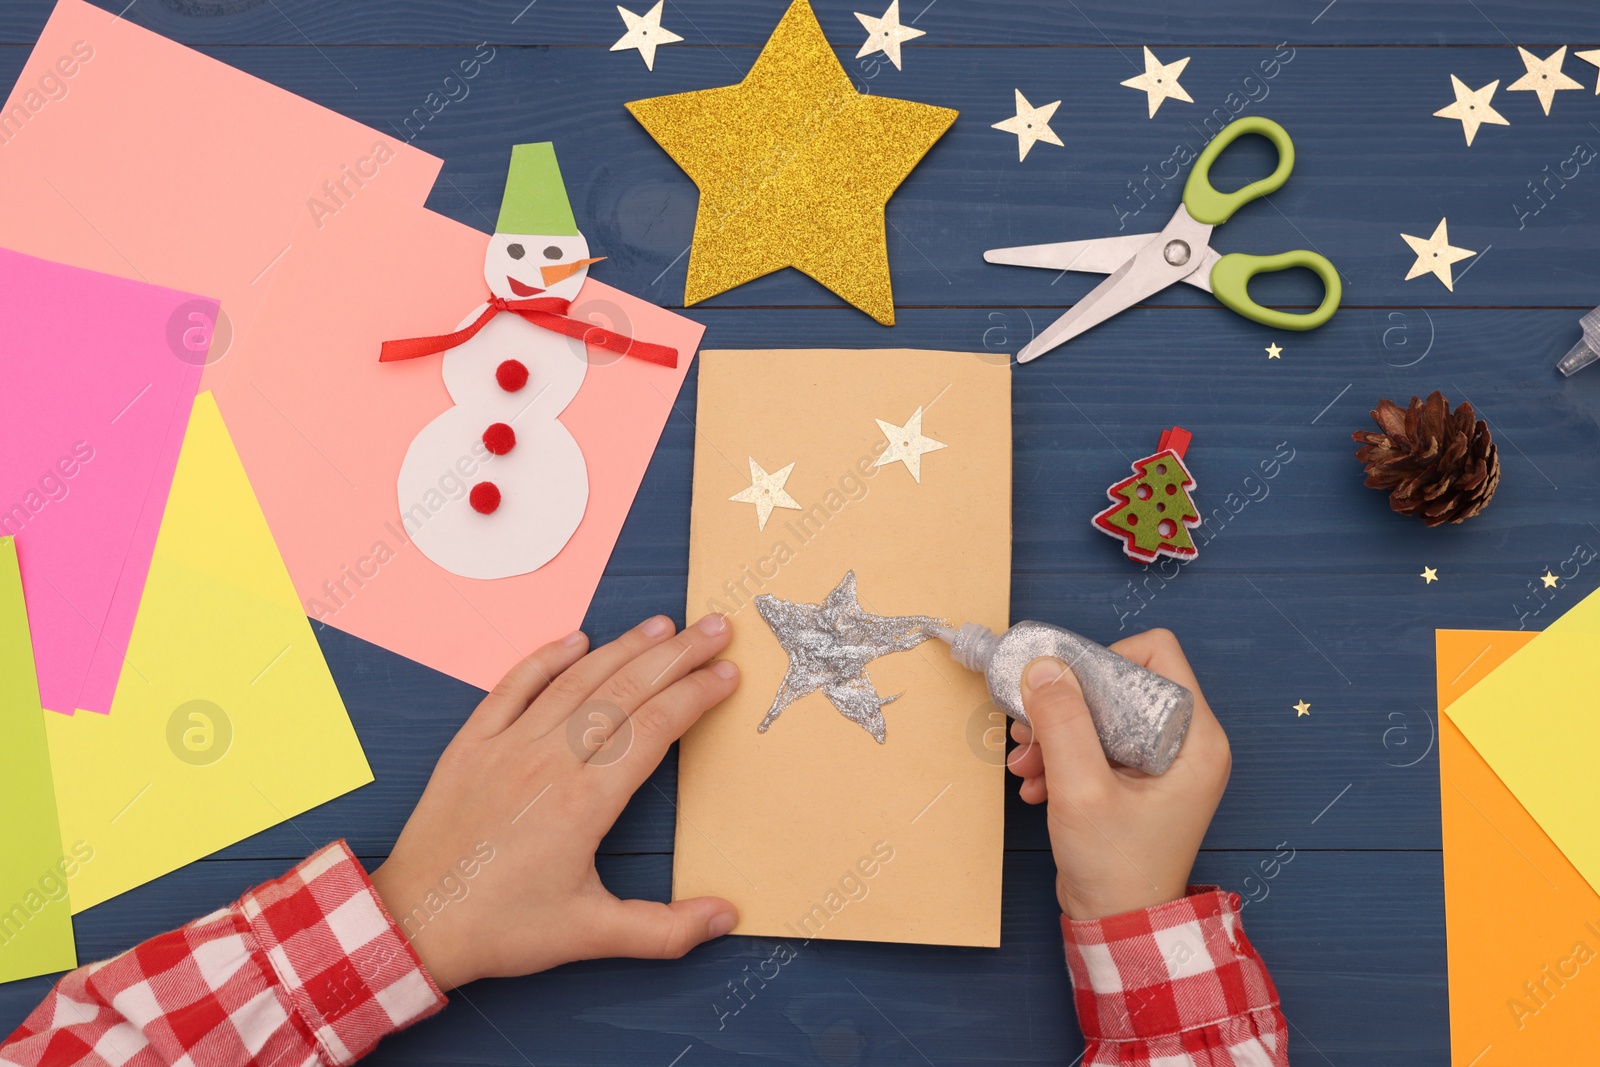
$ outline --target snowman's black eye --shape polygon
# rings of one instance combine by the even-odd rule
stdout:
[[[525,248],[519,243],[513,243],[507,246],[506,251],[513,259],[519,260],[525,256]]]
[[[562,258],[563,254],[562,250],[557,246],[552,245],[545,248],[543,253],[546,258],[553,261]]]

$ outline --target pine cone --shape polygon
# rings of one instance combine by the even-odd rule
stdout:
[[[1436,390],[1423,402],[1414,396],[1406,410],[1384,398],[1370,414],[1380,431],[1356,431],[1351,438],[1364,446],[1355,453],[1366,469],[1365,486],[1389,491],[1391,508],[1398,513],[1419,516],[1429,526],[1460,522],[1479,513],[1491,500],[1501,477],[1497,451],[1486,423],[1477,418],[1470,403],[1462,403],[1452,415],[1442,395]]]

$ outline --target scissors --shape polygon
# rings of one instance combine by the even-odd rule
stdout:
[[[1339,275],[1329,260],[1312,251],[1296,250],[1270,256],[1218,253],[1208,245],[1214,227],[1227,221],[1242,205],[1280,189],[1294,168],[1295,154],[1292,141],[1282,125],[1260,116],[1238,119],[1223,129],[1200,154],[1185,185],[1182,203],[1161,232],[988,250],[983,258],[991,263],[1109,274],[1107,278],[1020,351],[1016,361],[1026,363],[1179,281],[1213,293],[1222,304],[1249,320],[1275,328],[1302,331],[1324,325],[1338,308],[1343,293]],[[1275,172],[1232,193],[1218,192],[1211,184],[1208,170],[1229,144],[1248,134],[1259,134],[1273,143],[1279,156]],[[1294,315],[1258,305],[1249,296],[1248,285],[1253,276],[1297,267],[1308,268],[1320,277],[1326,293],[1317,310]]]

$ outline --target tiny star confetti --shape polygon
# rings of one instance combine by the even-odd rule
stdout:
[[[1548,570],[1541,577],[1544,588],[1556,588],[1558,585],[1558,577]]]
[[[1431,584],[1438,579],[1437,569],[1425,566],[1419,576],[1424,580],[1425,584]]]
[[[1297,704],[1292,706],[1297,713],[1297,717],[1310,716],[1311,705],[1302,699]]]
[[[1274,342],[1268,346],[1265,350],[1268,354],[1269,359],[1281,359],[1282,348]]]

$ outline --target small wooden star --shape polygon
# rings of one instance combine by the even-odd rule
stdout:
[[[768,473],[751,457],[747,457],[750,471],[751,486],[730,497],[730,501],[756,504],[759,529],[763,530],[775,506],[799,511],[801,507],[783,487],[796,464],[792,463],[773,473]]]
[[[1425,566],[1419,576],[1424,580],[1425,584],[1431,584],[1438,579],[1437,569]]]
[[[1541,577],[1544,588],[1556,588],[1558,585],[1558,577],[1547,570]]]
[[[682,37],[660,26],[664,0],[660,0],[643,17],[619,5],[617,9],[627,28],[626,34],[610,47],[611,51],[637,49],[646,64],[648,70],[652,70],[657,46],[683,41]]]
[[[1467,145],[1471,146],[1480,126],[1486,124],[1509,125],[1508,121],[1491,106],[1491,101],[1500,83],[1496,80],[1477,90],[1470,89],[1456,76],[1452,74],[1451,79],[1456,97],[1455,102],[1435,112],[1434,116],[1461,121]]]
[[[1573,53],[1580,59],[1597,67],[1600,67],[1600,50],[1590,50]],[[1600,81],[1597,81],[1596,90],[1596,95],[1600,95]]]
[[[1119,84],[1146,92],[1149,117],[1153,119],[1162,102],[1169,99],[1193,103],[1192,97],[1180,86],[1178,79],[1191,59],[1186,57],[1169,64],[1162,64],[1149,48],[1145,46],[1143,53],[1146,71]]]
[[[1418,257],[1406,276],[1407,281],[1425,274],[1434,274],[1453,293],[1453,264],[1476,255],[1474,251],[1450,245],[1446,219],[1442,218],[1432,235],[1426,239],[1406,234],[1400,235]]]
[[[1549,116],[1556,91],[1563,90],[1582,90],[1581,83],[1567,75],[1561,70],[1567,53],[1567,47],[1563,46],[1550,56],[1542,60],[1526,49],[1519,46],[1518,50],[1527,70],[1525,75],[1506,87],[1508,91],[1531,91],[1537,94],[1545,115]]]
[[[1037,107],[1032,106],[1018,88],[1014,90],[1016,113],[1013,117],[991,125],[995,128],[1018,136],[1019,161],[1024,160],[1034,144],[1041,141],[1063,147],[1062,142],[1049,125],[1049,121],[1060,104],[1060,100]]]
[[[1275,342],[1268,346],[1265,350],[1268,354],[1268,359],[1280,359],[1282,350]]]
[[[1292,706],[1297,713],[1297,717],[1310,716],[1311,705],[1303,700]]]
[[[887,447],[874,463],[875,468],[895,462],[903,462],[915,481],[920,483],[920,463],[922,454],[946,448],[945,444],[924,435],[921,430],[923,410],[920,406],[905,425],[901,426],[879,419],[874,419],[887,440]]]
[[[869,34],[857,55],[857,59],[881,51],[889,58],[897,70],[901,69],[901,44],[912,39],[925,35],[925,31],[902,25],[899,20],[898,0],[893,1],[880,19],[858,12],[853,13]]]

